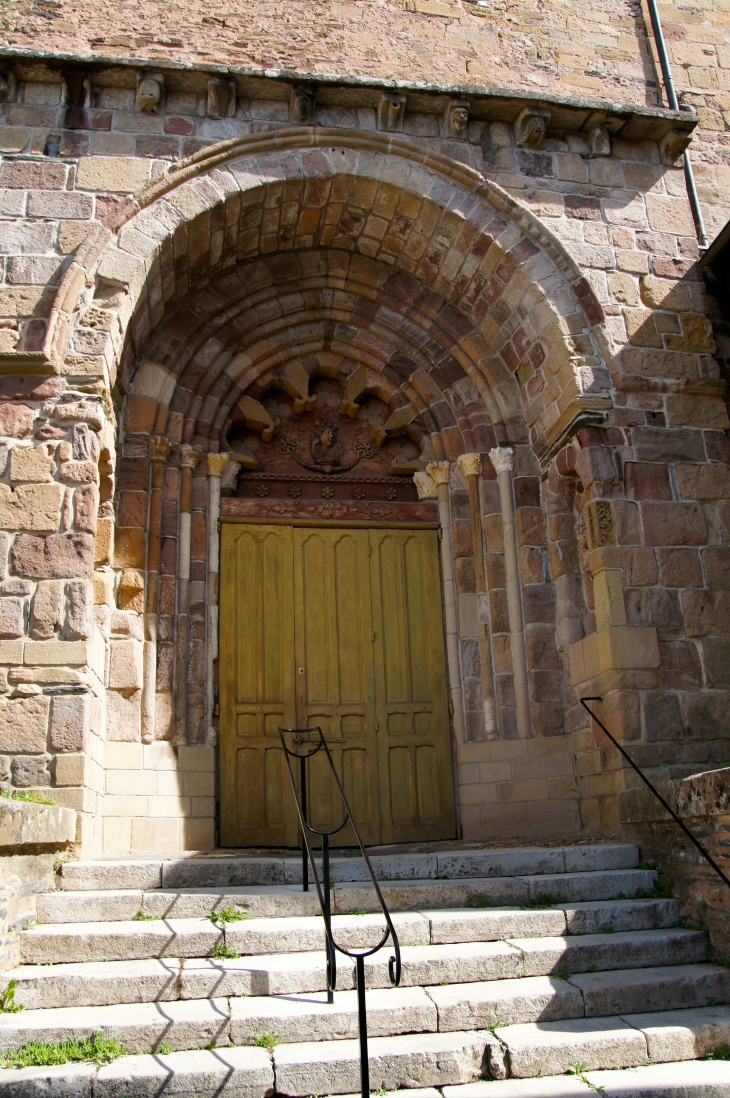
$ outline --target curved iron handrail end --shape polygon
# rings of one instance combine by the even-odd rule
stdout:
[[[589,697],[580,699],[581,704],[632,767],[673,819],[681,828],[728,887],[730,887],[730,879],[720,867],[701,843],[636,764],[602,722],[587,705],[588,702],[603,702],[603,697]]]

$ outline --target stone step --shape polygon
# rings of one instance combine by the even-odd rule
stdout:
[[[555,972],[582,973],[619,968],[652,967],[660,965],[687,965],[706,960],[707,954],[707,939],[703,932],[680,928],[556,937],[507,939],[507,943],[520,950],[524,959],[523,975],[528,976],[548,975]]]
[[[592,1093],[585,1098],[593,1098],[597,1090],[605,1098],[730,1098],[730,1066],[727,1061],[694,1061],[652,1065],[621,1071],[602,1071],[590,1072],[585,1076],[586,1086],[592,1087]],[[490,1093],[490,1098],[513,1098],[506,1094]],[[534,1098],[527,1089],[519,1098]]]
[[[620,1017],[598,1018],[581,1018],[550,1022],[535,1022],[521,1023],[495,1029],[495,1035],[507,1050],[508,1073],[513,1077],[528,1078],[544,1075],[561,1075],[581,1065],[583,1070],[640,1066],[648,1062],[647,1044],[643,1034]]]
[[[138,859],[112,859],[70,862],[59,867],[61,888],[72,891],[168,888],[227,888],[232,886],[301,884],[301,859],[295,857],[216,855]],[[445,850],[433,853],[397,854],[369,852],[373,869],[378,880],[394,880],[508,876],[625,869],[637,867],[639,859],[638,846],[630,843],[580,844],[563,847],[519,847]],[[335,882],[369,880],[362,858],[355,856],[336,856],[331,859],[330,874]]]
[[[212,1051],[200,1050],[151,1055],[125,1056],[99,1068],[94,1064],[68,1064],[56,1067],[0,1071],[0,1098],[93,1098],[137,1098],[152,1098],[156,1095],[173,1095],[177,1098],[267,1098],[272,1093],[274,1082],[272,1059],[266,1049],[260,1048],[225,1048]]]
[[[584,1012],[581,991],[565,980],[541,976],[468,984],[455,984],[428,988],[428,994],[435,1004],[438,1012],[438,1029],[443,1032],[469,1030],[481,1030],[500,1025],[509,1025],[532,1021],[546,1021],[582,1017]]]
[[[357,991],[337,992],[333,1004],[328,1004],[326,993],[320,992],[297,996],[232,999],[230,1003],[231,1015],[231,1042],[236,1045],[254,1044],[257,1035],[274,1033],[282,1044],[317,1041],[331,1041],[358,1038]],[[422,988],[394,988],[371,990],[366,996],[368,1036],[390,1036],[403,1033],[435,1032],[439,1029],[436,1005]]]
[[[474,1083],[445,1087],[443,1091],[443,1098],[595,1098],[595,1093],[578,1075],[561,1075],[524,1080],[512,1079],[480,1081]]]
[[[154,957],[212,957],[214,948],[224,944],[223,932],[208,919],[175,919],[146,922],[131,921],[111,923],[43,924],[28,929],[20,935],[21,959],[28,964],[56,964],[62,959],[67,962],[148,959]],[[293,917],[274,920],[254,919],[228,924],[225,934],[225,946],[242,954],[308,952],[324,948],[325,938],[322,917]],[[382,935],[384,924],[382,916],[374,915],[334,916],[332,925],[338,941],[347,948],[364,948],[374,946]],[[394,913],[393,922],[402,945],[429,943],[430,924],[422,915],[407,913]]]
[[[491,1038],[491,1034],[480,1032],[412,1034],[391,1037],[376,1037],[369,1041],[370,1091],[396,1090],[401,1087],[414,1088],[433,1087],[472,1081],[480,1078],[486,1048]],[[359,1044],[357,1040],[309,1042],[277,1046],[274,1050],[274,1066],[277,1094],[300,1098],[316,1095],[357,1093],[360,1086],[360,1067]]]
[[[455,879],[395,881],[385,879],[379,882],[387,906],[394,911],[453,908],[476,906],[481,902],[484,906],[518,906],[536,903],[547,906],[621,898],[649,897],[657,879],[656,871],[635,869],[613,869],[591,872]],[[371,912],[379,910],[379,902],[372,884],[335,884],[333,891],[334,909],[339,912],[355,909]]]
[[[622,1015],[626,1021],[645,1034],[650,1062],[657,1063],[700,1058],[719,1048],[730,1047],[730,1006],[706,1006],[698,1009],[675,1010],[660,1012]],[[730,995],[726,995],[725,1001],[730,1003]],[[730,1081],[730,1063],[727,1068]]]
[[[570,976],[570,983],[579,988],[583,996],[586,1017],[599,1017],[617,1013],[628,1018],[632,1012],[649,1011],[665,1011],[669,1008],[685,1009],[709,1007],[713,1004],[730,1003],[730,971],[723,966],[711,964],[680,964],[667,966],[582,974]]]
[[[26,1010],[12,1014],[0,1013],[0,1051],[7,1051],[32,1041],[53,1044],[70,1039],[84,1039],[100,1033],[104,1038],[118,1040],[128,1053],[151,1053],[162,1043],[177,1051],[205,1048],[213,1043],[223,1046],[229,1045],[230,1021],[228,999],[219,998],[161,1003],[143,1003],[90,1007],[66,1007],[50,1010]]]
[[[139,890],[56,891],[40,894],[37,903],[37,918],[39,923],[60,923],[120,921],[135,920],[140,912],[148,917],[169,919],[206,918],[210,913],[229,908],[256,918],[301,917],[320,915],[320,907],[316,891],[302,892],[301,886],[252,886],[215,889]]]

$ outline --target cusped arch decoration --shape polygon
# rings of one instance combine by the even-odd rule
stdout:
[[[611,403],[607,364],[612,354],[601,308],[579,268],[553,234],[505,191],[473,170],[398,136],[298,127],[213,145],[171,169],[116,208],[108,224],[78,252],[56,297],[45,350],[57,360],[74,348],[73,329],[87,327],[89,307],[103,314],[110,341],[105,355],[125,392],[180,405],[184,369],[198,369],[215,327],[231,326],[231,308],[263,310],[311,285],[313,293],[331,292],[333,304],[320,310],[321,333],[308,342],[313,354],[321,352],[342,322],[342,294],[352,296],[344,311],[379,312],[377,323],[414,328],[422,359],[433,366],[448,358],[453,380],[435,387],[452,395],[462,378],[484,408],[500,442],[528,440],[544,462],[585,422],[599,418]],[[187,352],[176,357],[172,369],[147,352],[145,344],[185,298]],[[210,414],[211,377],[190,390],[192,402]],[[216,450],[223,424],[204,421],[201,442]],[[189,406],[181,438],[199,438],[198,412]],[[280,346],[270,362],[259,361],[261,372],[285,365]],[[307,269],[308,258],[326,253],[328,270]],[[432,375],[420,398],[428,405],[437,403]],[[294,261],[301,266],[296,280],[281,269]],[[402,372],[394,382],[402,393],[409,385]],[[138,366],[142,351],[154,370]],[[462,415],[462,398],[452,402]]]

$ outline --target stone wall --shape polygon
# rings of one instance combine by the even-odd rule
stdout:
[[[71,856],[76,835],[75,813],[69,809],[24,802],[8,798],[0,798],[0,972],[16,967],[20,960],[19,949],[19,932],[36,921],[36,898],[39,893],[53,890],[55,886],[55,870],[60,861]]]
[[[208,846],[214,842],[213,709],[205,681],[210,602],[206,538],[208,455],[225,450],[234,379],[254,395],[268,369],[288,370],[291,354],[311,353],[311,372],[335,370],[331,335],[346,316],[349,336],[368,356],[392,411],[412,406],[421,423],[424,459],[448,460],[503,444],[515,450],[514,484],[533,735],[517,735],[500,495],[488,460],[484,460],[481,495],[488,597],[477,598],[466,490],[455,471],[451,497],[468,737],[458,748],[463,821],[468,836],[555,834],[616,826],[615,795],[624,782],[617,758],[596,742],[575,694],[601,690],[615,732],[636,740],[642,763],[663,777],[681,776],[701,765],[726,762],[729,488],[727,418],[679,155],[696,119],[647,108],[646,45],[640,33],[609,84],[569,84],[600,95],[611,86],[623,105],[561,99],[559,80],[550,92],[408,89],[394,93],[371,82],[324,80],[302,88],[290,79],[183,69],[166,54],[135,65],[86,63],[72,72],[19,54],[7,68],[0,189],[4,281],[0,287],[0,429],[5,440],[0,506],[7,577],[0,588],[0,665],[6,669],[3,782],[46,788],[78,811],[85,849],[121,852]],[[382,8],[385,17],[452,35],[491,34],[478,6],[454,4],[448,13]],[[498,723],[494,738],[480,726],[478,636],[487,625]],[[289,310],[310,282],[321,293],[297,343]],[[181,515],[189,515],[192,541],[180,639]],[[250,327],[228,329],[226,309],[240,309],[248,291]],[[159,502],[158,562],[149,563],[153,499]],[[229,370],[234,340],[257,360]],[[153,722],[144,727],[144,693],[154,697]],[[638,13],[606,18],[640,27]],[[190,499],[183,504],[184,468],[190,468]],[[153,466],[165,466],[155,498]]]
[[[718,957],[730,959],[730,889],[646,787],[639,785],[621,792],[618,799],[618,811],[622,834],[641,845],[643,859],[655,862],[672,884],[674,893],[679,899],[681,913],[687,924],[706,928]],[[663,783],[658,788],[663,797],[728,876],[728,838],[730,834],[730,770],[726,768],[695,774],[682,781]]]

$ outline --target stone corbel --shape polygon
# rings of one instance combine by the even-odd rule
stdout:
[[[377,112],[378,130],[386,132],[403,132],[404,117],[406,102],[406,95],[395,92],[387,91],[382,93]]]
[[[380,448],[386,441],[402,433],[418,415],[417,411],[410,403],[395,409],[383,426],[375,426],[370,433],[372,438]]]
[[[147,554],[147,587],[145,621],[145,637],[143,653],[142,739],[143,743],[153,743],[155,736],[155,720],[157,640],[159,605],[159,586],[161,547],[161,526],[164,471],[166,463],[174,447],[165,436],[153,436],[150,441],[151,472]]]
[[[260,432],[263,442],[269,442],[280,425],[280,419],[273,420],[264,406],[258,401],[250,397],[243,395],[236,402],[245,417],[247,428],[255,432]]]
[[[465,141],[467,137],[467,132],[469,116],[469,101],[460,99],[452,99],[447,105],[443,118],[443,136],[448,139]]]
[[[678,130],[670,130],[664,135],[659,144],[660,155],[663,165],[671,167],[676,166],[678,161],[682,156],[691,143],[692,134],[686,131]]]
[[[316,87],[309,85],[294,85],[291,91],[289,109],[289,119],[291,123],[312,125],[314,121],[316,106]]]
[[[368,370],[366,364],[361,364],[348,378],[344,387],[343,399],[340,406],[340,414],[346,415],[352,418],[356,417],[360,409],[358,402],[366,390]]]
[[[444,600],[447,658],[455,738],[458,745],[465,744],[465,730],[461,666],[459,652],[459,631],[457,606],[449,487],[451,470],[449,461],[430,462],[425,468],[435,484],[438,502],[441,531],[441,560]],[[420,482],[416,481],[417,490]]]
[[[459,456],[456,463],[466,478],[469,494],[476,583],[476,591],[479,603],[486,599],[487,589],[484,559],[482,524],[479,487],[482,470],[482,457],[480,453],[467,453]],[[488,623],[482,621],[479,614],[479,638],[484,724],[486,739],[496,738],[497,730],[490,632]]]
[[[280,379],[286,392],[293,397],[293,413],[298,414],[311,411],[314,407],[315,397],[310,395],[309,389],[310,381],[310,376],[301,364],[295,361],[290,361],[286,366],[275,372],[274,376]]]
[[[11,64],[0,69],[0,102],[6,103],[15,101],[17,96],[17,80],[15,72],[15,67]]]
[[[236,102],[237,92],[235,80],[211,77],[208,81],[207,92],[207,116],[211,118],[221,118],[234,117],[236,112]]]
[[[518,735],[522,738],[530,735],[531,725],[523,610],[521,598],[521,586],[515,518],[515,509],[512,478],[514,451],[510,448],[497,447],[490,451],[490,459],[496,471],[501,503],[509,623],[510,627],[512,663],[516,700]]]
[[[517,146],[534,149],[542,149],[551,117],[551,111],[537,108],[525,107],[520,113],[514,123],[514,133]]]
[[[138,72],[137,76],[136,105],[137,111],[143,113],[160,113],[164,107],[165,99],[165,78],[163,73]]]
[[[207,458],[208,490],[208,538],[207,591],[206,681],[205,685],[206,707],[206,742],[213,745],[217,739],[214,721],[215,689],[214,674],[215,662],[218,655],[219,583],[219,530],[221,477],[229,461],[229,455],[225,453],[208,453]]]

